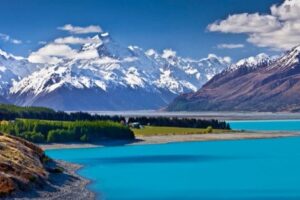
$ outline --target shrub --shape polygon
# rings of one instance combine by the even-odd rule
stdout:
[[[72,131],[60,129],[56,129],[58,130],[52,130],[48,132],[47,141],[48,142],[71,142],[75,140],[74,137],[74,133]]]
[[[210,126],[209,125],[206,129],[207,134],[208,133],[212,133],[213,132],[213,128]]]
[[[27,140],[37,143],[43,143],[45,142],[45,138],[44,135],[38,132],[35,132],[28,131],[21,133],[19,136]]]
[[[88,142],[88,139],[86,134],[85,134],[81,136],[80,139],[81,142]]]

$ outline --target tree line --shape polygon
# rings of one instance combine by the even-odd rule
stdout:
[[[133,133],[129,127],[125,126],[120,123],[109,121],[55,121],[45,120],[23,119],[17,119],[13,121],[8,121],[2,120],[0,126],[0,131],[6,133],[23,138],[32,142],[41,143],[51,143],[55,142],[59,143],[66,142],[96,142],[105,139],[123,139],[130,140],[135,138]]]
[[[214,129],[230,129],[230,125],[224,121],[215,120],[213,119],[209,120],[205,120],[192,118],[188,118],[168,117],[131,117],[133,118],[129,118],[129,123],[137,122],[141,124],[141,125],[164,126],[176,127],[195,128],[204,128],[211,127]]]
[[[19,118],[30,119],[50,120],[65,121],[107,121],[128,123],[137,122],[142,125],[165,126],[179,127],[202,128],[206,128],[210,126],[215,129],[230,129],[229,124],[224,121],[215,120],[199,119],[189,118],[167,117],[132,117],[126,118],[123,116],[111,116],[92,114],[84,112],[76,112],[68,113],[60,111],[56,111],[52,109],[41,107],[23,107],[12,105],[4,104],[0,104],[0,120],[14,120]]]

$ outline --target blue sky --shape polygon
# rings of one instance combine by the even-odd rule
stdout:
[[[274,4],[280,5],[283,1],[279,0],[105,0],[25,0],[1,0],[0,15],[0,32],[2,35],[2,40],[0,40],[0,48],[17,55],[28,56],[31,51],[35,51],[41,47],[40,41],[50,41],[56,38],[65,36],[69,33],[56,29],[66,24],[70,24],[77,26],[99,25],[104,31],[108,31],[114,39],[123,45],[136,45],[146,49],[152,48],[159,50],[170,48],[177,51],[178,55],[194,58],[200,58],[212,53],[222,56],[231,56],[234,60],[264,52],[271,54],[279,52],[275,51],[270,51],[275,45],[266,45],[256,42],[247,42],[250,33],[247,31],[236,33],[232,31],[225,33],[223,29],[220,31],[208,31],[207,26],[217,20],[224,20],[230,15],[244,13],[259,13],[259,15],[270,15],[270,7]],[[244,45],[244,48],[218,48],[222,44],[227,44]],[[6,35],[10,36],[5,38]]]

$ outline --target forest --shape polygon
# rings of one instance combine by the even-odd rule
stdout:
[[[23,107],[5,104],[0,104],[0,131],[9,134],[23,138],[36,143],[71,142],[94,142],[105,139],[124,139],[129,140],[135,138],[133,131],[129,128],[131,123],[138,123],[142,126],[163,127],[199,128],[204,129],[210,127],[214,129],[230,130],[229,124],[224,121],[188,118],[166,117],[132,117],[100,115],[83,112],[75,112],[69,113],[61,111],[56,111],[52,109],[41,107]]]
[[[2,120],[0,126],[0,130],[1,132],[20,137],[35,143],[48,143],[79,142],[95,142],[106,139],[122,139],[131,140],[135,138],[133,133],[128,127],[117,122],[107,121],[54,121],[46,120],[24,119],[17,119],[12,121],[8,121]]]
[[[206,128],[210,126],[215,129],[230,129],[229,124],[224,121],[209,119],[182,118],[174,117],[130,117],[126,118],[123,116],[113,116],[92,114],[84,112],[75,112],[69,113],[61,111],[56,111],[48,108],[40,107],[22,107],[13,105],[5,104],[0,104],[0,120],[14,120],[20,118],[28,119],[32,119],[64,121],[108,121],[129,123],[136,122],[140,123],[141,125],[162,126],[178,127],[199,128]]]

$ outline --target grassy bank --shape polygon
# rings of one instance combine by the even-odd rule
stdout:
[[[182,135],[197,134],[216,133],[222,133],[229,132],[229,130],[221,129],[213,129],[210,127],[204,129],[202,128],[190,128],[174,127],[170,127],[150,126],[145,126],[145,127],[138,129],[134,128],[130,129],[134,132],[135,136],[145,136],[164,135]]]

